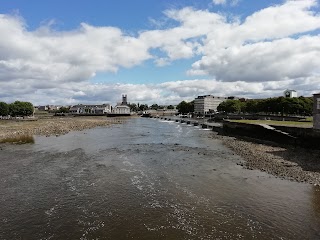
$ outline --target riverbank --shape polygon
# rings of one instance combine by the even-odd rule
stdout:
[[[54,135],[58,136],[67,133],[71,131],[79,131],[100,126],[107,126],[111,124],[120,123],[126,119],[122,118],[115,118],[109,119],[105,117],[66,117],[62,118],[58,117],[50,117],[52,118],[41,119],[34,121],[18,121],[4,120],[0,121],[0,141],[7,138],[12,138],[20,136],[32,135],[36,135],[49,136]]]
[[[320,185],[320,150],[314,150],[288,146],[280,146],[273,144],[259,143],[255,140],[251,141],[245,140],[239,137],[238,138],[214,134],[213,137],[222,140],[225,145],[232,149],[247,161],[238,164],[248,169],[255,169],[260,170],[281,178],[299,182],[305,182],[313,184]],[[126,118],[87,117],[67,117],[63,118],[54,117],[40,120],[36,121],[0,121],[0,141],[7,138],[13,138],[21,136],[40,135],[45,136],[49,136],[53,135],[58,136],[73,131],[79,131],[100,126],[106,126],[126,121]]]
[[[218,135],[214,135],[214,137],[222,140],[224,144],[241,156],[246,162],[237,163],[247,169],[254,170],[254,169],[266,172],[280,178],[298,182],[303,182],[316,185],[320,185],[320,150],[313,150],[290,146],[279,146],[269,142],[259,143],[255,140],[237,138],[233,137]]]

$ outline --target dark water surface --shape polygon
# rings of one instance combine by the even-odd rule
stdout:
[[[235,164],[243,160],[221,144],[219,140],[211,139],[213,132],[205,131],[195,127],[171,122],[164,122],[154,119],[132,119],[125,123],[107,128],[97,128],[80,132],[75,132],[59,137],[37,137],[35,145],[3,146],[0,152],[0,239],[188,239],[320,239],[320,189],[311,185],[301,184],[279,179],[261,172],[247,170]]]

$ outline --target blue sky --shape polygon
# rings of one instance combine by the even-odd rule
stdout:
[[[182,100],[191,100],[198,95],[209,94],[222,96],[233,95],[250,98],[279,96],[287,88],[296,89],[300,95],[309,95],[320,90],[318,61],[315,56],[318,52],[320,22],[319,11],[319,2],[315,0],[286,0],[281,1],[253,0],[143,0],[93,1],[57,0],[53,1],[33,0],[0,0],[0,34],[3,36],[0,45],[0,101],[28,100],[38,104],[73,104],[83,102],[115,102],[124,94],[128,94],[129,100],[148,103],[175,104]]]

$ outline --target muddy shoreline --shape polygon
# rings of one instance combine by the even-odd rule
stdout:
[[[50,118],[40,119],[36,121],[20,121],[2,120],[0,123],[0,140],[10,137],[15,137],[21,135],[29,135],[50,136],[54,135],[57,136],[61,135],[66,134],[71,131],[79,131],[96,127],[103,127],[108,126],[112,124],[116,124],[125,121],[125,118],[117,118],[95,117],[62,117],[64,118],[56,117],[52,117]]]
[[[280,146],[276,143],[256,140],[248,138],[234,137],[219,135],[215,133],[212,137],[218,139],[222,140],[223,144],[230,148],[236,153],[242,157],[246,161],[238,163],[238,164],[249,170],[259,170],[280,178],[293,181],[307,183],[315,185],[320,185],[320,150],[308,149],[290,146]]]

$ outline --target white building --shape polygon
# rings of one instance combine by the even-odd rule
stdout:
[[[288,90],[288,89],[284,91],[284,97],[293,98],[298,96],[296,91],[294,90]]]
[[[122,95],[122,102],[117,104],[112,110],[111,115],[115,116],[119,115],[120,117],[121,115],[124,116],[131,115],[131,111],[129,106],[126,104],[128,104],[127,101],[127,95]]]
[[[113,108],[112,113],[117,114],[129,114],[131,113],[130,108],[129,106],[125,105],[117,105]]]
[[[212,112],[217,111],[217,107],[218,107],[220,103],[228,99],[227,97],[217,97],[210,95],[205,95],[203,96],[199,96],[195,99],[194,104],[194,113],[197,115],[202,115],[207,114]]]
[[[103,115],[108,113],[111,112],[111,108],[110,104],[94,105],[84,105],[80,104],[78,105],[72,106],[69,111],[69,113],[77,115]]]

